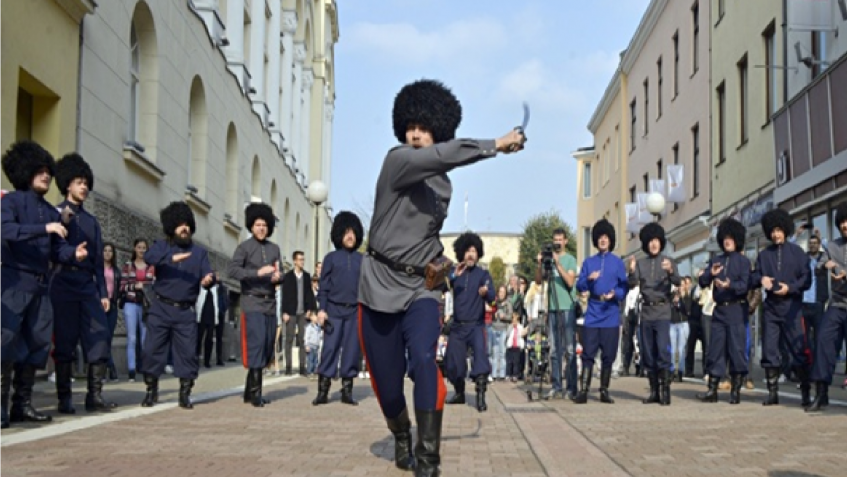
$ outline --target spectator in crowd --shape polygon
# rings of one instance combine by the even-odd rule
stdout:
[[[125,263],[121,271],[121,290],[124,300],[124,317],[127,335],[127,356],[128,380],[133,383],[136,378],[136,370],[140,364],[136,362],[136,349],[142,347],[146,339],[147,330],[144,318],[145,307],[143,286],[152,284],[155,278],[155,267],[146,263],[143,257],[148,249],[148,243],[146,239],[136,238],[133,243],[133,251],[129,261]]]
[[[506,286],[501,285],[498,289],[494,319],[492,323],[492,336],[493,346],[490,352],[492,375],[495,381],[504,381],[506,377],[506,364],[505,349],[508,327],[511,322],[512,310],[510,301],[508,297],[508,291]]]
[[[121,294],[120,290],[121,276],[121,272],[116,263],[116,253],[114,244],[110,242],[104,242],[103,249],[104,274],[110,306],[106,314],[109,334],[107,344],[109,352],[109,356],[107,364],[108,374],[108,379],[113,382],[118,380],[118,375],[112,354],[112,343],[117,322],[120,298]]]

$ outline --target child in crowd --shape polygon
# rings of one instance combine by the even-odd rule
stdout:
[[[512,382],[516,382],[521,374],[520,364],[521,360],[521,354],[524,349],[524,337],[526,334],[526,329],[520,324],[521,320],[521,312],[512,312],[512,322],[508,331],[506,343],[506,374],[508,379]]]
[[[304,342],[306,353],[306,374],[309,379],[315,379],[315,374],[319,361],[319,355],[322,339],[323,331],[317,323],[317,316],[313,314],[310,322],[306,328]]]

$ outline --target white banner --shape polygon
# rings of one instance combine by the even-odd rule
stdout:
[[[834,29],[833,20],[833,0],[786,0],[787,4],[787,21],[789,30],[796,30],[805,31],[818,30],[830,31]]]
[[[653,218],[647,207],[647,199],[648,193],[637,193],[637,218],[636,220],[638,224],[644,224],[652,222]]]
[[[641,230],[638,221],[638,203],[625,203],[626,223],[626,231],[628,232],[637,234]]]
[[[687,196],[685,186],[684,165],[668,165],[667,168],[667,190],[666,201],[674,203],[682,203],[686,202]]]

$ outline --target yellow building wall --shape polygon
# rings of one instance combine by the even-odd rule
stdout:
[[[0,128],[0,144],[4,153],[17,139],[30,138],[38,142],[56,157],[75,150],[79,44],[79,24],[54,1],[39,0],[35,1],[4,1],[2,7],[2,52],[0,56],[2,71],[2,97],[2,124]],[[9,190],[12,186],[3,174],[2,188]],[[51,199],[55,199],[56,192],[51,188]],[[19,91],[25,91],[19,101]]]

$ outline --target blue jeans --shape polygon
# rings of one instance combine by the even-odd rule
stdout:
[[[549,319],[548,327],[550,335],[551,347],[550,351],[551,361],[551,378],[553,391],[563,391],[561,374],[563,359],[566,365],[565,376],[567,391],[576,394],[577,390],[576,341],[576,320],[574,310],[550,311],[548,315]]]
[[[143,347],[147,335],[146,325],[142,322],[143,309],[141,305],[135,303],[127,302],[124,306],[124,315],[127,334],[127,365],[129,371],[136,371],[136,356],[137,336],[139,327],[141,331],[141,343]]]
[[[671,372],[684,372],[685,368],[686,350],[688,337],[690,330],[687,320],[686,322],[676,323],[671,323],[670,328],[671,354]],[[675,366],[677,354],[679,364]]]
[[[492,371],[494,366],[493,351],[494,344],[493,343],[493,332],[492,334],[493,329],[491,324],[485,325],[485,330],[486,348],[489,360],[491,365]]]
[[[500,331],[492,329],[490,336],[493,346],[490,353],[492,368],[492,378],[506,378],[506,366],[505,345],[505,341],[507,337],[507,330]]]
[[[307,351],[306,356],[306,374],[313,374],[316,372],[318,364],[319,350],[316,348]]]

